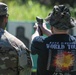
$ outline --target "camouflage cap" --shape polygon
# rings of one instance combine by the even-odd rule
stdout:
[[[53,9],[53,12],[49,14],[47,18],[45,19],[48,23],[49,22],[50,25],[56,27],[58,29],[62,30],[66,30],[74,27],[75,25],[75,21],[72,17],[71,19],[71,16],[69,8],[64,5],[60,5],[56,6],[56,4]]]
[[[0,3],[0,15],[7,15],[8,14],[7,10],[8,12],[8,8],[6,4],[1,2]]]

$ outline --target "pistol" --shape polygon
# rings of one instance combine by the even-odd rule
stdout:
[[[36,19],[36,20],[38,24],[39,25],[43,25],[43,19],[37,16]],[[40,34],[41,35],[43,35],[41,28],[39,26]]]
[[[43,23],[43,19],[37,16],[36,19],[38,24],[42,25]]]

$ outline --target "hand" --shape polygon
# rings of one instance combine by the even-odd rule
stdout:
[[[38,30],[38,24],[36,22],[33,28],[35,29],[33,30]]]
[[[47,28],[46,24],[44,22],[43,25],[38,25],[42,31],[44,34],[45,32],[45,31]]]
[[[41,35],[41,31],[39,26],[38,23],[35,23],[34,27],[34,31],[36,31],[40,34],[38,35]]]
[[[52,31],[47,28],[46,23],[43,23],[43,25],[38,25],[40,28],[43,34],[47,35],[48,36],[52,35]]]
[[[46,25],[46,23],[41,24],[43,25],[38,24],[38,26],[45,28],[47,28]]]

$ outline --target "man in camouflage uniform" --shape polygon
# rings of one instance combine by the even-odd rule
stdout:
[[[1,3],[0,1],[0,75],[31,75],[31,64],[32,66],[31,61],[30,52],[26,46],[18,39],[6,31],[5,28],[7,24],[8,20],[8,11],[7,13],[8,9],[8,8],[6,4],[5,3]]]

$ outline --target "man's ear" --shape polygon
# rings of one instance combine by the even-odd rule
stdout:
[[[53,27],[51,25],[51,28],[50,28],[53,34]]]
[[[4,23],[7,23],[8,21],[8,17],[5,17],[4,19]]]
[[[5,29],[7,25],[8,21],[8,17],[4,17],[3,22],[3,29]]]

